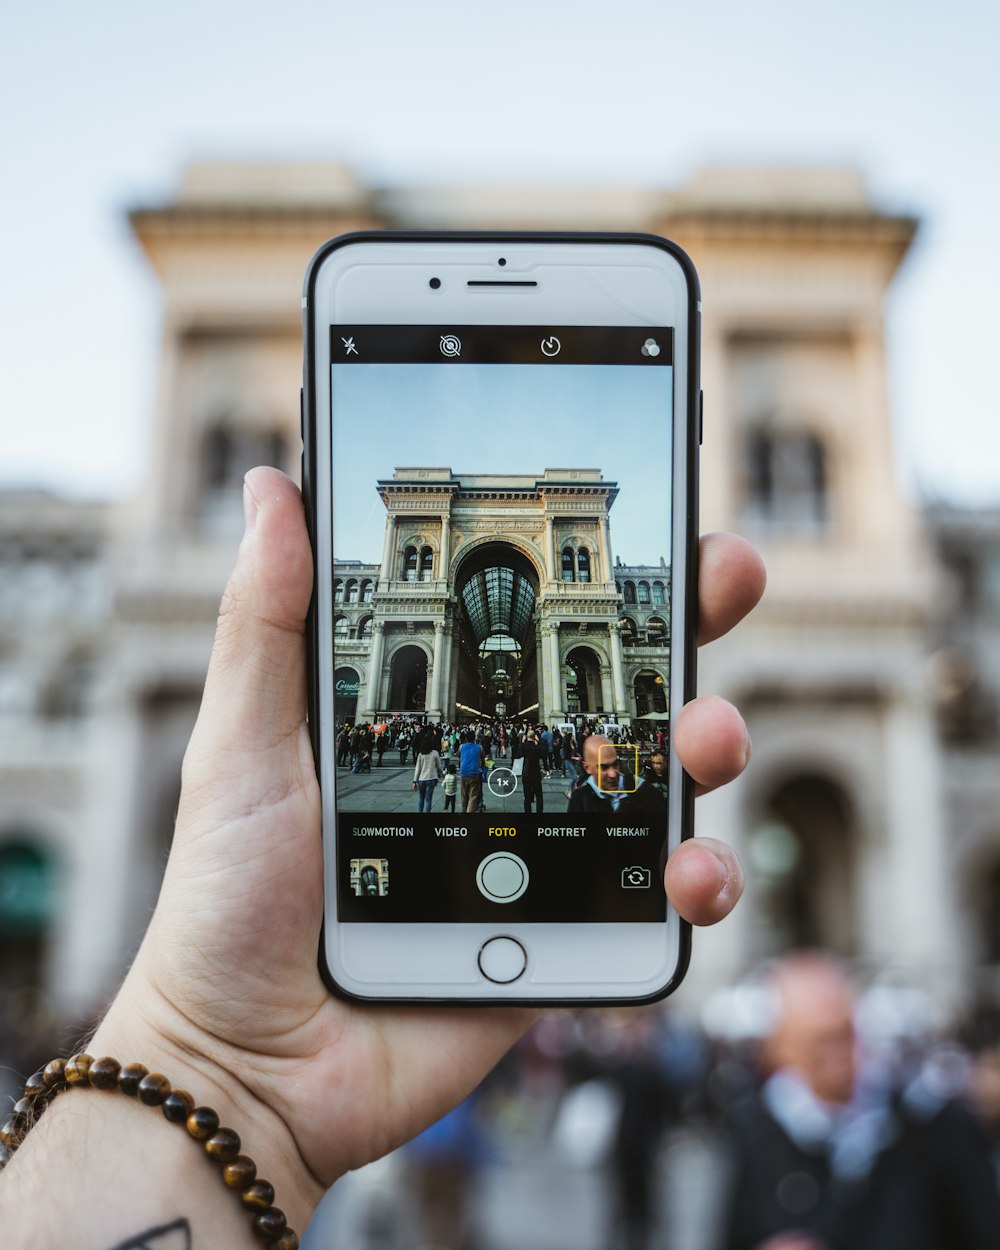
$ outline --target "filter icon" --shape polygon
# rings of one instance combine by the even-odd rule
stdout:
[[[660,353],[661,349],[656,340],[652,338],[648,338],[644,343],[641,349],[642,356],[651,357],[657,357]]]

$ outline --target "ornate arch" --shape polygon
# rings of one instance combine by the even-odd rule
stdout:
[[[383,655],[383,667],[391,665],[392,659],[397,652],[407,646],[416,646],[425,652],[429,668],[433,663],[433,644],[420,635],[403,633],[391,634],[386,633]]]
[[[449,565],[448,572],[449,585],[454,585],[461,565],[473,552],[483,546],[500,543],[509,546],[523,556],[531,563],[540,586],[544,585],[547,580],[544,557],[541,551],[531,542],[520,536],[515,537],[491,533],[461,542]]]
[[[560,665],[564,665],[570,653],[578,649],[588,649],[592,651],[599,665],[610,667],[612,662],[610,655],[610,645],[606,644],[596,635],[582,635],[570,633],[565,635],[559,635]]]
[[[859,829],[877,830],[885,827],[884,812],[881,807],[882,777],[864,738],[837,732],[835,723],[828,729],[809,729],[800,725],[777,732],[760,733],[755,738],[754,768],[747,778],[748,794],[744,809],[751,826],[766,806],[769,797],[790,777],[807,774],[825,777],[845,794],[853,806]]]

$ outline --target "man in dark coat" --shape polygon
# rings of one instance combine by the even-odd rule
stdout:
[[[542,764],[544,757],[544,749],[537,740],[535,731],[528,731],[520,748],[523,765],[521,781],[525,814],[532,812],[532,800],[536,803],[535,812],[542,815],[544,808],[542,782]]]
[[[830,957],[814,953],[789,956],[777,968],[770,983],[776,1014],[765,1052],[771,1072],[761,1089],[736,1107],[732,1116],[734,1169],[724,1250],[986,1250],[1000,1246],[1000,1204],[984,1134],[969,1111],[918,1077],[906,1089],[866,1088],[857,1069],[853,990],[843,969]]]
[[[568,813],[601,815],[615,820],[660,818],[661,822],[666,816],[666,803],[654,787],[647,785],[620,766],[615,745],[604,735],[592,734],[587,736],[583,748],[583,764],[587,777],[571,794],[567,808]]]

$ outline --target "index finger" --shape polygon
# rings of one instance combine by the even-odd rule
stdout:
[[[766,582],[766,571],[760,555],[750,543],[734,534],[726,533],[710,533],[702,537],[699,544],[698,605],[699,614],[698,645],[710,642],[728,632],[754,608],[763,594]]]

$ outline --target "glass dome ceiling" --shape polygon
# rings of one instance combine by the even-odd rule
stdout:
[[[511,637],[522,646],[526,644],[533,621],[536,593],[531,581],[516,567],[491,565],[472,572],[462,588],[461,595],[469,623],[479,646],[498,635]]]

